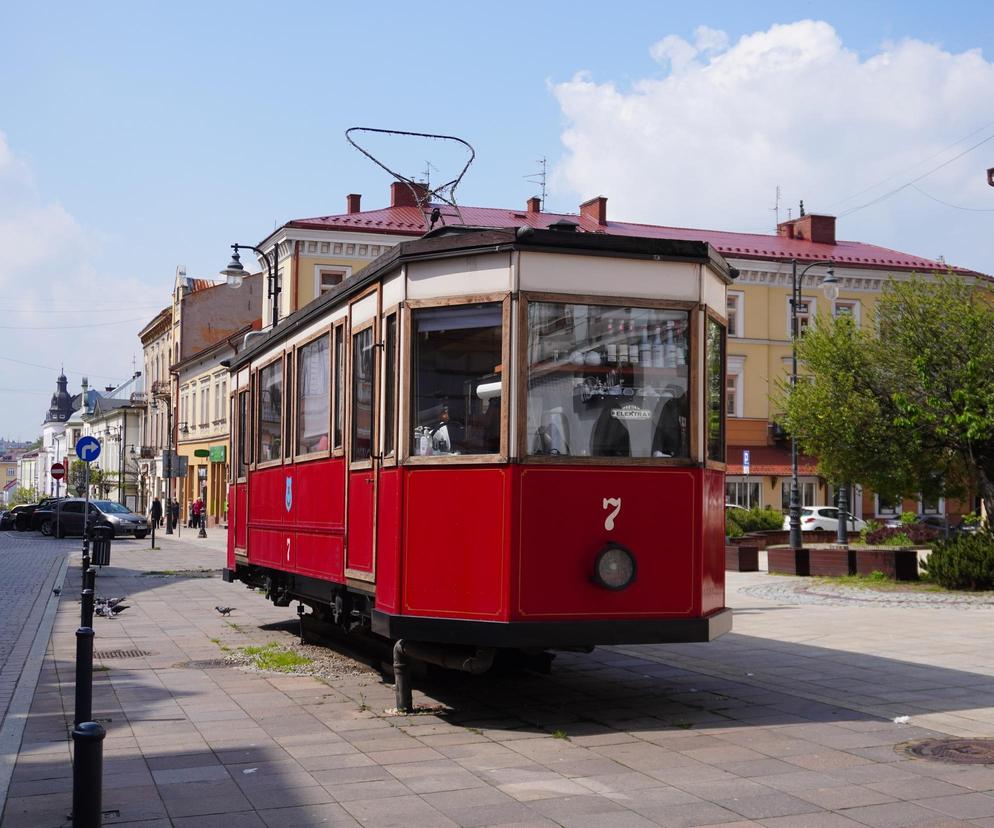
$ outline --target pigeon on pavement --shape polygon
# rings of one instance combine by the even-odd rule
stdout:
[[[236,608],[232,607],[228,607],[216,606],[215,609],[223,616],[227,616]]]

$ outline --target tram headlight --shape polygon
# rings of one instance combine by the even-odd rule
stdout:
[[[637,569],[635,559],[630,551],[619,545],[612,544],[607,546],[599,552],[595,561],[593,579],[599,586],[615,591],[621,590],[629,586],[635,579]]]

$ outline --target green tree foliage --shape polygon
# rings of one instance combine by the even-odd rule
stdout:
[[[35,503],[39,500],[37,491],[32,487],[25,487],[16,487],[11,494],[10,503],[12,505]]]
[[[934,281],[888,282],[878,303],[876,327],[858,328],[847,315],[831,321],[824,319],[798,343],[804,376],[794,389],[784,386],[785,425],[804,451],[819,457],[820,472],[833,481],[859,481],[885,497],[916,494],[957,496],[972,488],[980,492],[989,515],[994,513],[994,296],[989,289],[950,276]]]

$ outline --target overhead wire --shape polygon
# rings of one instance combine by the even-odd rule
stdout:
[[[973,212],[994,212],[994,208],[977,208],[958,205],[948,202],[933,195],[923,190],[916,185],[911,185],[913,189],[931,200],[948,207],[959,210]]]
[[[60,370],[75,374],[109,380],[119,381],[117,377],[108,375],[104,375],[93,372],[62,366],[58,368],[51,366],[39,364],[0,355],[0,360],[11,362],[29,367],[39,368],[45,370],[56,371]]]
[[[0,330],[67,330],[89,328],[94,328],[140,321],[144,320],[145,317],[110,320],[105,320],[101,322],[71,325],[35,326],[16,326],[0,325]]]

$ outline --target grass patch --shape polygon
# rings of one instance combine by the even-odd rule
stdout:
[[[552,734],[553,739],[559,739],[563,740],[570,741],[568,734],[562,729],[556,729]]]
[[[261,646],[250,646],[241,648],[241,651],[257,669],[279,672],[291,672],[298,668],[311,664],[312,659],[293,652],[275,643],[271,643]]]
[[[897,581],[889,579],[882,572],[875,572],[868,576],[858,575],[852,575],[833,577],[817,577],[812,579],[813,583],[831,586],[844,586],[886,592],[954,593],[961,592],[956,590],[948,590],[929,580],[921,573],[918,581]]]

